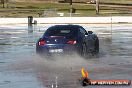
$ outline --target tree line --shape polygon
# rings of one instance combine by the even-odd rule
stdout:
[[[3,8],[8,7],[9,0],[0,0]],[[6,5],[6,6],[5,7],[5,5]]]

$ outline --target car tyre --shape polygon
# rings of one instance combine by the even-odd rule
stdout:
[[[98,54],[99,52],[99,41],[98,37],[95,41],[95,53]]]
[[[82,55],[81,53],[82,57],[86,58],[87,56],[87,49],[86,44],[83,44],[82,47]]]

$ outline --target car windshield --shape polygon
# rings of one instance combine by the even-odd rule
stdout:
[[[76,31],[74,27],[64,26],[53,26],[55,27],[51,27],[48,29],[47,30],[44,35],[47,36],[75,36],[77,33],[77,29]]]

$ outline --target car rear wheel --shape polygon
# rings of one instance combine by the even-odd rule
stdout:
[[[82,54],[81,52],[82,57],[86,58],[87,56],[87,49],[86,44],[83,44],[82,47]]]
[[[96,54],[99,53],[99,42],[98,37],[95,42],[95,52]]]

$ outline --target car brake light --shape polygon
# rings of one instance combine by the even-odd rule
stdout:
[[[41,45],[45,45],[47,43],[43,40],[40,40],[38,44]]]
[[[75,40],[70,40],[66,43],[68,44],[72,44],[73,45],[77,43]]]

